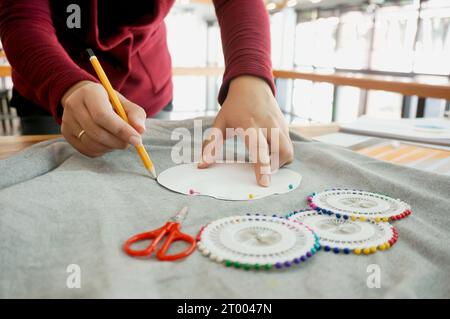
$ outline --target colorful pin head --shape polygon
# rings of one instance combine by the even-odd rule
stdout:
[[[189,195],[196,195],[200,194],[200,193],[193,190],[194,189],[189,189]]]

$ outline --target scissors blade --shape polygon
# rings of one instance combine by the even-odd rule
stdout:
[[[170,221],[175,222],[181,224],[187,216],[188,208],[189,207],[185,206],[174,216],[170,219]]]

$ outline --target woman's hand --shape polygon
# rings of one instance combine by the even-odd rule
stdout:
[[[293,146],[289,136],[288,126],[283,116],[268,84],[262,79],[251,76],[241,76],[231,81],[227,97],[216,117],[213,127],[221,131],[223,137],[232,137],[226,135],[226,128],[242,129],[246,132],[244,138],[250,156],[250,160],[255,163],[255,176],[258,184],[266,187],[270,185],[271,172],[293,160]],[[202,159],[198,166],[200,168],[206,168],[214,162],[218,147],[224,141],[217,141],[216,136],[210,136],[203,142]]]
[[[70,88],[64,95],[61,101],[64,110],[62,119],[61,132],[68,142],[81,153],[90,157],[97,157],[115,149],[124,149],[130,144],[135,146],[142,143],[141,135],[145,130],[145,125],[146,113],[141,107],[133,103],[118,93],[121,102],[128,116],[130,124],[128,124],[115,113],[109,100],[107,92],[100,84],[89,81],[81,81]],[[84,130],[85,133],[79,134]]]

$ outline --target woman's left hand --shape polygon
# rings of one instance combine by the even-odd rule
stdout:
[[[214,162],[217,154],[217,150],[226,138],[233,137],[226,134],[227,128],[232,130],[238,135],[243,135],[247,147],[249,151],[250,159],[254,164],[256,181],[260,185],[266,187],[270,185],[272,171],[289,163],[293,160],[293,146],[289,136],[288,126],[281,112],[277,102],[268,84],[262,79],[251,76],[240,76],[231,81],[227,97],[216,117],[213,127],[217,129],[215,133],[220,132],[223,139],[218,139],[213,130],[209,137],[203,142],[202,159],[198,166],[200,168],[206,168]]]

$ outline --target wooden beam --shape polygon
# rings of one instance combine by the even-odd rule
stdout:
[[[450,100],[450,83],[445,83],[437,81],[438,77],[416,78],[373,75],[368,75],[355,72],[337,73],[303,72],[292,70],[274,70],[273,74],[275,78],[290,79],[300,79],[318,82],[324,82],[333,84],[339,86],[350,86],[370,90],[379,90],[393,92],[409,96],[429,97]],[[173,76],[221,76],[223,73],[223,68],[217,67],[192,67],[188,68],[176,67],[173,70]]]
[[[296,79],[301,79],[318,82],[325,82],[340,86],[348,86],[357,87],[362,89],[387,91],[394,92],[409,96],[429,97],[450,100],[450,83],[436,83],[437,77],[419,78],[398,77],[390,76],[369,75],[354,73],[332,73],[302,72],[279,70],[275,70],[273,75],[277,78]]]
[[[275,78],[290,79],[300,79],[318,82],[323,82],[330,83],[337,86],[350,86],[368,90],[379,90],[397,93],[408,96],[417,96],[427,98],[437,98],[450,100],[450,83],[437,82],[438,77],[416,78],[401,77],[359,74],[355,71],[354,73],[330,73],[308,72],[303,72],[288,70],[274,70],[273,74]],[[224,70],[220,67],[174,67],[172,71],[174,76],[222,76]],[[0,77],[7,77],[11,76],[11,67],[8,65],[0,65]]]

